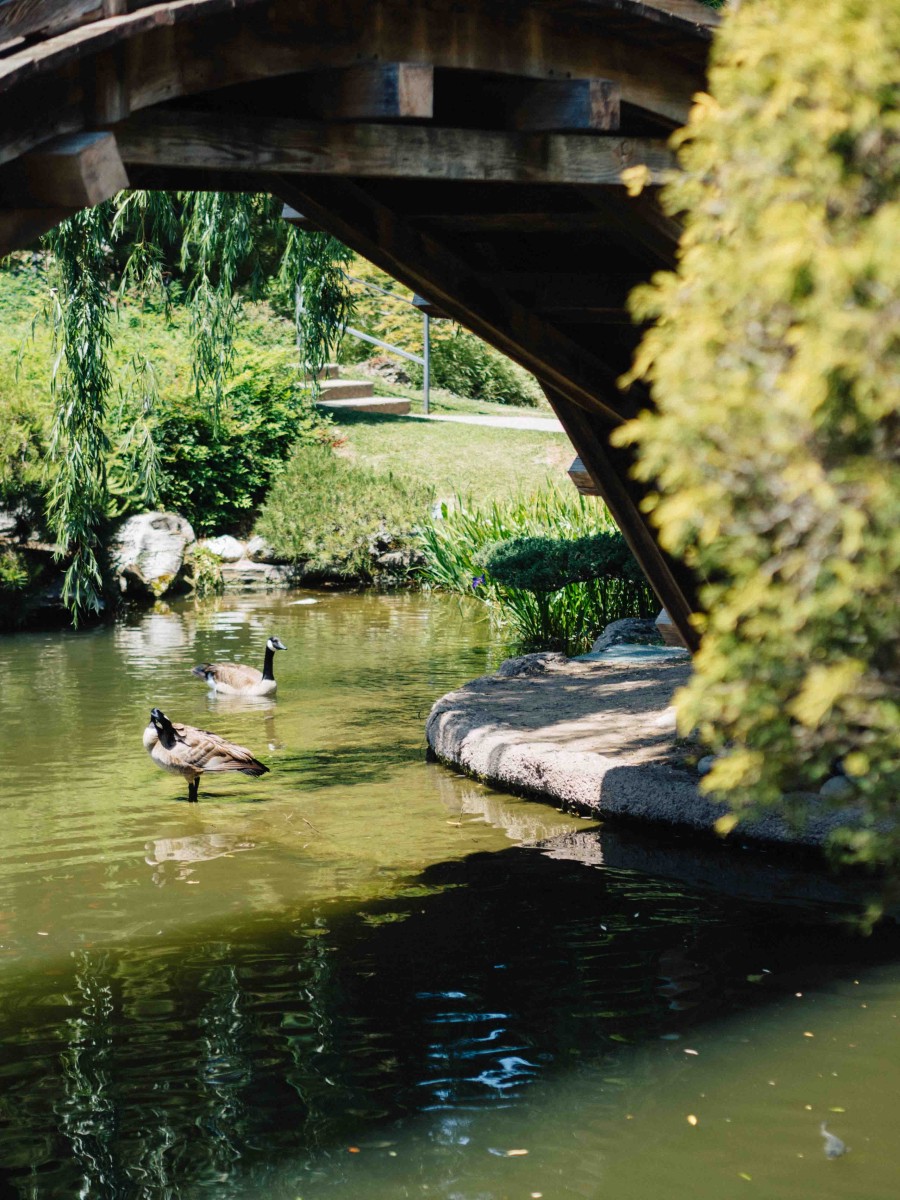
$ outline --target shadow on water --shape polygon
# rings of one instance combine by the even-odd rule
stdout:
[[[751,1029],[754,1013],[798,1003],[797,994],[824,995],[899,957],[900,943],[893,927],[863,941],[821,909],[752,904],[694,891],[681,884],[518,847],[434,865],[386,900],[321,901],[280,918],[206,924],[180,939],[77,953],[67,964],[21,977],[0,1010],[6,1042],[0,1161],[10,1195],[108,1198],[211,1195],[218,1197],[401,1196],[418,1180],[440,1197],[507,1195],[498,1172],[517,1149],[530,1150],[530,1170],[546,1196],[593,1195],[545,1178],[572,1165],[571,1132],[592,1133],[598,1169],[586,1173],[591,1186],[599,1180],[599,1162],[616,1153],[611,1127],[674,1069],[685,1070],[682,1047],[737,1018]],[[146,858],[157,873],[252,848],[231,840],[155,841]],[[573,1088],[579,1112],[562,1102]]]

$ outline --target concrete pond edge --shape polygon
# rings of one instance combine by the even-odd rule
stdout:
[[[725,839],[715,832],[715,823],[727,810],[700,792],[698,771],[687,766],[657,761],[640,761],[628,753],[603,753],[589,749],[572,749],[553,737],[554,687],[545,687],[543,721],[530,731],[521,721],[505,719],[492,699],[502,683],[508,712],[509,684],[526,689],[549,667],[563,689],[576,668],[583,679],[586,664],[601,683],[614,666],[628,687],[628,647],[619,647],[613,652],[569,660],[560,655],[536,654],[505,661],[495,673],[475,679],[435,701],[424,729],[430,752],[439,763],[503,791],[552,803],[564,810],[597,819],[613,818],[715,839],[720,844],[823,850],[830,834],[840,826],[859,825],[859,813],[848,807],[834,808],[813,795],[796,797],[810,803],[812,812],[800,826],[775,813],[740,822]],[[678,758],[672,710],[664,707],[638,715],[644,724],[665,728],[674,760]],[[668,703],[685,673],[672,670],[672,658],[661,652],[655,660],[660,676],[671,675]],[[635,647],[635,662],[644,666],[655,661],[647,646]],[[601,697],[594,716],[599,723],[608,716]]]

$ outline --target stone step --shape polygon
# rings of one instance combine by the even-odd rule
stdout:
[[[340,378],[340,365],[336,363],[329,363],[323,368],[318,377],[320,381],[333,380]]]
[[[323,409],[334,412],[349,411],[380,413],[391,415],[405,415],[410,413],[410,401],[404,398],[394,397],[371,396],[367,398],[337,399],[320,399],[319,404]]]
[[[320,384],[320,400],[327,400],[369,398],[373,396],[374,389],[372,382],[367,381],[336,379],[327,379]]]

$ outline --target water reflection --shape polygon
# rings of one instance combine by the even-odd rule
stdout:
[[[794,866],[606,828],[486,788],[423,761],[422,716],[433,696],[488,668],[487,628],[461,623],[458,608],[411,597],[332,597],[312,607],[274,596],[153,612],[113,632],[0,640],[4,850],[0,871],[0,1194],[31,1200],[76,1196],[113,1200],[345,1200],[563,1198],[718,1200],[748,1186],[779,1200],[893,1197],[900,1156],[895,1136],[900,972],[890,930],[862,943],[823,912],[847,901],[846,892]],[[198,807],[173,803],[172,781],[155,770],[139,744],[149,700],[269,755],[265,806],[223,783]],[[261,634],[276,628],[290,644],[275,703],[214,700],[190,674],[192,664],[227,654],[253,662]],[[818,1129],[823,1118],[854,1152],[827,1163]]]

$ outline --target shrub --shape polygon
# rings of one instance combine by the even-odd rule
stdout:
[[[473,596],[488,606],[495,621],[511,631],[517,648],[524,650],[559,649],[571,654],[586,651],[605,624],[625,616],[651,616],[659,605],[638,571],[639,582],[625,576],[637,566],[606,573],[604,577],[565,583],[570,564],[583,574],[590,559],[596,568],[601,553],[619,555],[619,535],[604,505],[551,486],[529,498],[482,508],[449,510],[443,505],[441,519],[428,522],[420,537],[426,562],[421,575],[432,586]],[[513,554],[520,555],[523,544],[540,550],[531,560],[527,580],[523,572],[505,577],[503,565],[495,577],[491,563],[511,564]],[[569,547],[576,546],[571,562]]]
[[[636,315],[659,319],[641,347],[634,371],[652,382],[657,408],[626,428],[622,436],[639,445],[641,476],[659,481],[655,516],[665,548],[686,558],[705,579],[703,638],[693,681],[678,703],[683,726],[699,725],[704,739],[722,754],[703,785],[733,808],[720,828],[732,828],[737,813],[781,805],[785,790],[818,788],[841,759],[866,811],[866,828],[841,839],[850,857],[898,865],[900,833],[895,823],[900,771],[900,722],[896,587],[900,563],[900,472],[897,455],[900,366],[896,284],[900,271],[900,98],[896,68],[900,42],[900,9],[893,0],[827,0],[801,7],[787,0],[747,0],[727,13],[715,51],[710,96],[699,97],[681,144],[682,175],[667,189],[667,208],[687,212],[679,272],[661,276],[635,299]]]
[[[430,360],[432,384],[457,394],[479,400],[518,406],[536,406],[542,403],[543,396],[535,380],[525,370],[471,333],[447,322],[432,331]],[[422,386],[423,368],[411,363],[410,374],[415,386]]]
[[[309,401],[296,372],[282,362],[282,355],[258,351],[245,355],[241,372],[228,383],[218,417],[205,399],[199,399],[192,393],[162,405],[154,433],[160,461],[159,506],[184,514],[198,534],[226,531],[248,533],[274,474],[299,440],[307,443],[326,439],[328,426]]]
[[[303,565],[308,573],[336,579],[371,580],[373,576],[370,543],[381,534],[389,534],[394,544],[412,540],[414,531],[424,520],[433,497],[431,489],[417,482],[401,480],[391,473],[377,473],[337,455],[326,445],[309,445],[298,448],[277,478],[267,498],[256,528],[270,543],[280,557]]]

